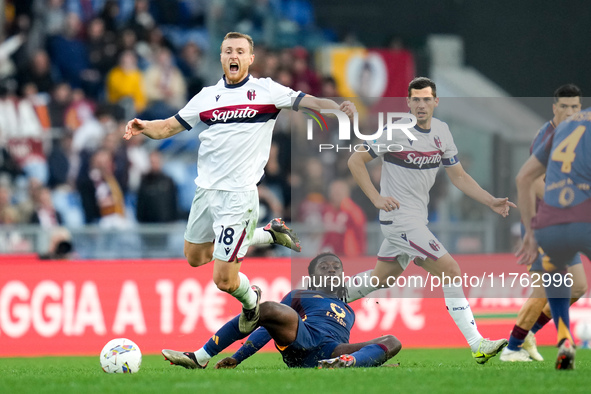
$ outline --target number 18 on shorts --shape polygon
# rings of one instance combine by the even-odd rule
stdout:
[[[203,189],[198,188],[194,197],[184,238],[189,242],[197,244],[211,242],[215,243],[213,257],[223,261],[231,261],[242,258],[246,253],[256,227],[258,216],[258,194],[256,190],[241,192],[235,192]]]

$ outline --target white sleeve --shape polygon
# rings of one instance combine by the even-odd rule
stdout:
[[[189,130],[195,127],[200,120],[200,116],[201,108],[198,103],[203,99],[203,94],[204,90],[202,90],[190,100],[174,117],[182,124],[185,129]]]
[[[291,109],[298,110],[298,105],[300,101],[306,94],[299,91],[295,91],[276,82],[269,78],[269,89],[272,101],[273,104],[279,109]]]
[[[364,144],[367,148],[368,153],[374,158],[380,157],[384,155],[384,154],[388,152],[387,146],[393,142],[387,139],[387,133],[384,129],[381,136],[377,139],[365,141]]]
[[[453,137],[447,125],[446,126],[446,139],[445,143],[444,152],[442,156],[442,164],[447,167],[448,166],[452,166],[460,162],[458,158],[457,159],[458,150],[454,142]]]

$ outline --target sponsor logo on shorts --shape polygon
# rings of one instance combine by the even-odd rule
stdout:
[[[402,233],[401,236],[401,238],[405,240],[406,241],[407,241],[407,237],[406,233]]]

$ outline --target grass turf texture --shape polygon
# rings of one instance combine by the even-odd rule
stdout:
[[[222,356],[215,357],[206,370],[187,370],[181,367],[171,366],[160,356],[144,355],[141,371],[134,375],[106,374],[100,369],[98,357],[0,358],[0,393],[160,393],[233,393],[238,394],[259,393],[388,393],[392,392],[411,393],[591,393],[591,350],[582,349],[577,352],[576,371],[554,371],[556,348],[544,347],[539,350],[547,361],[526,363],[501,363],[497,356],[485,365],[477,365],[467,349],[403,349],[399,355],[390,360],[387,364],[401,363],[399,367],[387,367],[338,370],[289,369],[283,364],[278,353],[264,353],[255,355],[234,370],[213,370],[213,366]]]

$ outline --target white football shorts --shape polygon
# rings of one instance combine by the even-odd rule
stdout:
[[[224,261],[233,261],[244,257],[248,249],[256,228],[259,212],[258,190],[235,192],[197,188],[192,204],[184,237],[189,242],[197,244],[213,242],[214,246],[213,258]]]
[[[431,232],[426,226],[421,226],[408,230],[400,230],[389,224],[382,224],[381,229],[385,238],[379,250],[377,259],[383,261],[398,261],[402,269],[406,269],[409,263],[416,258],[424,259],[429,258],[435,261],[441,257],[448,253],[441,243]]]

